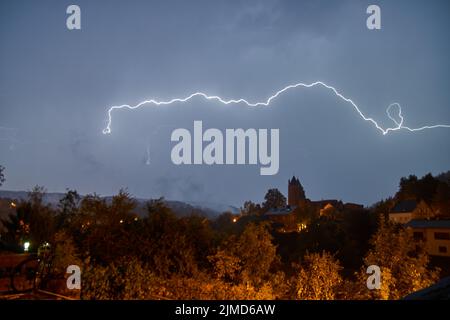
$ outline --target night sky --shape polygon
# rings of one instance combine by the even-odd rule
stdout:
[[[352,107],[323,88],[298,89],[287,92],[266,108],[249,108],[242,104],[225,106],[216,102],[197,99],[164,107],[144,107],[134,111],[120,110],[113,114],[112,134],[103,135],[109,106],[125,104],[134,105],[146,99],[168,100],[198,91],[227,98],[243,98],[253,101],[265,100],[278,90],[292,83],[322,81],[334,86],[360,106],[362,112],[386,127],[394,125],[384,112],[390,103],[397,102],[402,105],[406,125],[412,127],[434,124],[450,124],[450,1],[316,1],[117,1],[47,0],[31,1],[1,0],[0,5],[0,164],[6,167],[4,190],[29,190],[35,185],[42,185],[52,192],[64,192],[66,188],[76,189],[83,194],[96,192],[102,195],[111,195],[126,187],[133,196],[144,198],[163,196],[175,200],[215,202],[239,206],[246,200],[261,201],[267,189],[277,187],[287,195],[287,179],[296,174],[310,199],[337,199],[369,205],[396,192],[400,177],[411,174],[439,173],[450,169],[450,129],[441,128],[412,133],[405,131],[394,132],[384,136],[372,125],[362,120]],[[171,160],[171,132],[178,127],[193,130],[193,120],[202,120],[204,128],[256,128],[280,128],[280,170],[276,176],[260,176],[259,165],[243,166],[175,166]],[[82,30],[69,31],[66,27],[66,7],[71,4],[80,5]],[[370,3],[381,6],[382,30],[368,30],[366,8]]]

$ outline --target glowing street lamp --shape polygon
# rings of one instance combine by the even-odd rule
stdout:
[[[30,246],[30,242],[26,241],[28,242],[25,242],[23,246],[24,246],[24,252],[28,252]]]

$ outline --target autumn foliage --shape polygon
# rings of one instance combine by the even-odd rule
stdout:
[[[179,216],[161,199],[148,201],[144,216],[136,214],[137,202],[124,190],[108,200],[94,194],[81,197],[74,191],[68,191],[57,208],[44,204],[43,197],[45,190],[37,188],[31,192],[28,200],[19,202],[14,214],[2,221],[4,228],[2,239],[18,249],[26,238],[33,243],[49,242],[55,250],[54,273],[63,273],[66,265],[77,264],[82,268],[81,299],[290,299],[313,300],[352,299],[398,299],[436,282],[439,277],[439,270],[432,268],[422,243],[413,241],[411,233],[401,226],[389,224],[383,213],[390,202],[379,203],[370,210],[365,209],[360,212],[335,212],[317,217],[309,208],[297,213],[299,222],[308,223],[308,227],[300,232],[280,233],[264,216],[263,211],[270,201],[281,206],[286,201],[271,189],[263,205],[246,202],[238,220],[230,212],[214,218],[194,213],[188,216]],[[425,214],[428,207],[434,206],[444,187],[434,186],[435,196],[430,195],[423,184],[418,187],[414,182],[403,180],[398,197],[410,197],[416,188],[425,188],[426,192],[419,214]],[[380,290],[368,290],[366,268],[370,265],[379,265],[382,272],[382,284]]]

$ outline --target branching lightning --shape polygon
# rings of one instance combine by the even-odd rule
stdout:
[[[402,114],[402,109],[400,103],[393,103],[388,106],[386,110],[387,115],[392,122],[396,125],[392,127],[383,128],[372,118],[366,117],[355,102],[351,99],[346,97],[335,88],[321,81],[317,81],[312,83],[298,83],[289,85],[278,91],[267,99],[266,101],[256,102],[250,102],[243,98],[237,99],[226,100],[218,96],[212,96],[202,92],[197,92],[183,98],[176,98],[166,101],[158,101],[153,99],[143,101],[133,106],[127,105],[113,106],[109,108],[107,125],[103,132],[105,134],[111,133],[112,117],[113,110],[128,109],[132,110],[137,109],[145,105],[156,105],[154,106],[168,105],[176,103],[184,103],[196,97],[200,97],[209,100],[215,100],[225,105],[242,103],[250,107],[265,107],[270,105],[275,99],[288,90],[299,88],[310,88],[318,86],[325,88],[332,92],[337,97],[351,105],[363,120],[371,123],[384,135],[385,135],[392,131],[406,130],[412,132],[421,131],[427,129],[446,128],[450,128],[450,125],[442,124],[428,125],[416,128],[412,128],[404,125],[404,118]],[[398,121],[393,117],[391,112],[394,107],[397,111]]]

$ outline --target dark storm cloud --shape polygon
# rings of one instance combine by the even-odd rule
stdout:
[[[147,98],[166,99],[183,96],[199,90],[229,98],[246,98],[252,101],[264,99],[289,83],[322,80],[335,86],[361,106],[363,112],[386,126],[392,125],[384,110],[394,101],[402,104],[406,125],[413,127],[429,124],[450,122],[448,83],[450,79],[449,44],[449,1],[377,1],[382,10],[382,31],[368,31],[365,25],[367,1],[75,1],[82,9],[82,31],[68,31],[65,26],[67,1],[24,1],[4,0],[0,5],[0,126],[16,128],[19,142],[12,151],[9,142],[0,142],[0,163],[7,167],[8,179],[3,189],[27,189],[36,184],[45,185],[49,191],[63,191],[66,187],[77,188],[81,193],[94,192],[111,194],[126,186],[132,194],[141,197],[164,196],[180,200],[211,200],[240,206],[247,198],[259,202],[268,188],[277,187],[286,193],[286,180],[294,174],[299,176],[308,196],[314,199],[335,198],[368,204],[394,193],[400,177],[409,174],[437,173],[450,169],[449,130],[439,129],[412,134],[404,132],[383,136],[368,123],[362,121],[352,108],[323,89],[295,90],[280,96],[271,107],[254,110],[241,105],[227,106],[196,99],[186,104],[115,112],[113,116],[113,132],[106,136],[101,133],[106,124],[108,107],[112,105],[135,104]],[[193,120],[202,120],[205,128],[280,128],[280,172],[275,176],[261,177],[257,166],[198,167],[174,166],[170,159],[172,129],[183,127],[192,130]],[[148,147],[152,164],[146,165]]]
[[[92,144],[86,136],[81,136],[72,138],[68,145],[71,152],[70,156],[78,163],[82,163],[85,164],[85,167],[88,172],[87,173],[100,170],[104,167],[95,157],[94,152],[89,148],[92,148]]]

